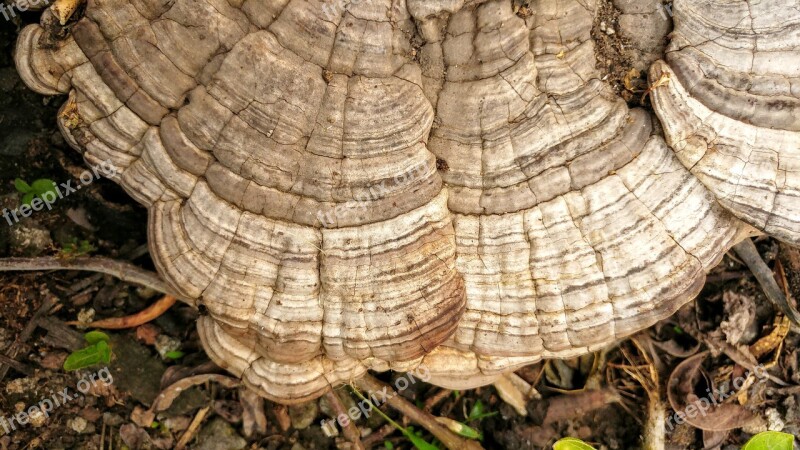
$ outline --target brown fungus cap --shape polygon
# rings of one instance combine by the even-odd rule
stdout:
[[[723,14],[688,1],[675,1],[677,32],[666,63],[656,63],[655,74],[675,71],[670,83],[653,91],[667,141],[656,134],[650,115],[618,99],[596,68],[591,30],[595,14],[594,1],[532,0],[525,15],[516,15],[511,0],[333,0],[90,0],[85,13],[66,38],[47,45],[42,26],[23,30],[15,57],[27,85],[44,94],[70,93],[71,120],[61,126],[92,165],[108,160],[120,170],[116,180],[149,210],[150,249],[159,271],[177,291],[209,310],[197,325],[209,357],[267,397],[286,404],[313,398],[370,370],[409,370],[423,363],[437,384],[461,389],[490,383],[501,374],[543,358],[569,357],[598,349],[665,318],[698,293],[707,272],[733,244],[756,228],[791,242],[799,242],[798,34],[775,28],[778,0],[762,2],[749,23],[735,22],[745,13],[728,2]],[[754,35],[749,47],[726,36],[734,25]],[[797,11],[779,19],[800,28]],[[773,96],[781,96],[792,115],[775,107]],[[736,66],[726,51],[751,64]],[[723,100],[730,97],[750,109],[736,108]],[[784,62],[775,69],[768,64],[771,56]]]

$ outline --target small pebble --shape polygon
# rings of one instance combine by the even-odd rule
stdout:
[[[19,378],[9,381],[5,388],[7,394],[23,394],[27,392],[35,390],[36,386],[36,381],[31,378],[26,377],[22,378]]]
[[[158,353],[159,353],[163,359],[167,353],[179,350],[181,347],[181,341],[165,334],[161,334],[156,337],[155,343],[155,347]]]
[[[83,433],[87,428],[89,424],[84,418],[78,416],[68,420],[67,425],[68,427],[77,433]]]
[[[106,425],[114,427],[120,426],[123,422],[123,418],[118,414],[106,412],[103,415],[103,420]]]
[[[47,418],[43,412],[37,408],[31,412],[28,416],[30,423],[32,427],[37,428],[42,427],[47,422]]]
[[[773,408],[766,409],[766,416],[768,423],[768,429],[771,431],[782,431],[786,426],[785,422],[784,422],[780,413],[777,409]]]
[[[301,430],[309,427],[314,421],[314,420],[319,413],[319,408],[316,401],[310,401],[301,404],[289,406],[289,414],[291,418],[292,426],[296,429]]]
[[[77,316],[77,321],[82,324],[86,324],[91,323],[94,319],[96,312],[92,307],[87,309],[81,309]],[[85,328],[85,326],[81,327],[79,324],[78,328]]]

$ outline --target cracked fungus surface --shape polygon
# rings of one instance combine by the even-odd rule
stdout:
[[[518,16],[511,1],[375,0],[320,2],[316,0],[90,0],[85,15],[56,40],[47,29],[52,13],[21,33],[16,60],[26,84],[44,94],[69,93],[69,113],[61,116],[63,131],[91,164],[109,160],[121,170],[116,180],[149,210],[150,249],[159,271],[179,293],[208,309],[197,325],[209,357],[267,397],[286,403],[304,401],[370,370],[408,370],[424,363],[437,384],[461,389],[489,383],[503,373],[545,357],[567,357],[597,349],[666,317],[699,292],[706,273],[739,238],[758,229],[795,243],[800,241],[798,189],[799,13],[780,2],[674,1],[676,32],[667,60],[652,67],[655,78],[669,72],[672,82],[655,90],[655,104],[667,138],[660,137],[650,115],[617,99],[596,69],[591,31],[596,9],[592,1],[535,0]]]

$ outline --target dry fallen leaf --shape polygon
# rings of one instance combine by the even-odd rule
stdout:
[[[698,429],[712,431],[722,431],[738,428],[755,426],[764,423],[762,419],[737,403],[723,403],[709,392],[714,388],[701,380],[705,378],[702,365],[709,354],[707,351],[693,356],[680,363],[671,373],[667,386],[667,395],[670,403],[675,413],[671,418],[673,423],[677,422],[676,416]],[[698,397],[697,392],[707,392],[704,396]],[[732,393],[725,392],[726,397]]]

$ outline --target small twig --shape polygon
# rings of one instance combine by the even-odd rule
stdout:
[[[193,305],[193,302],[175,293],[159,275],[129,263],[104,257],[81,257],[69,258],[47,257],[40,257],[36,258],[0,258],[0,271],[33,271],[56,270],[73,270],[98,272],[114,276],[122,281],[141,285],[172,296]]]
[[[360,433],[352,420],[347,422],[347,426],[343,427],[343,434],[345,438],[348,441],[353,444],[353,448],[359,450],[364,450],[364,446],[361,441],[360,437]],[[347,411],[341,400],[333,389],[329,389],[324,395],[334,410],[337,417],[342,415],[347,416]]]
[[[600,409],[612,404],[621,402],[621,398],[619,394],[615,389],[608,388],[597,390],[589,390],[573,394],[565,394],[550,398],[546,400],[547,407],[543,424],[551,424],[585,415],[592,411]]]
[[[711,348],[717,347],[716,349],[721,351],[732,360],[752,373],[756,373],[758,362],[752,354],[743,352],[734,346],[720,339],[707,339],[706,344]],[[783,380],[767,372],[766,377],[780,386],[789,386],[789,384]]]
[[[211,408],[210,405],[199,410],[192,421],[187,429],[181,437],[175,447],[175,450],[183,450],[194,436],[197,431]]]
[[[39,321],[43,316],[49,312],[52,306],[51,296],[46,296],[41,306],[24,328],[19,336],[7,351],[6,356],[11,359],[15,358],[22,344],[28,340],[36,328]],[[1,382],[7,373],[10,366],[6,364],[0,364],[0,380]]]
[[[89,328],[112,329],[125,329],[138,327],[159,317],[176,303],[177,299],[170,295],[165,295],[145,309],[135,314],[127,316],[111,318],[95,321],[87,324],[75,321],[67,322],[68,325],[81,325]]]
[[[793,395],[800,394],[800,385],[793,385],[795,386],[790,386],[782,388],[767,388],[765,392],[769,395]]]
[[[15,360],[4,355],[0,354],[0,364],[4,364],[7,365],[21,373],[27,376],[33,375],[34,371],[28,366]]]
[[[368,374],[355,381],[356,386],[360,389],[369,392],[384,392],[388,393],[386,403],[413,421],[421,425],[434,435],[447,448],[453,450],[482,450],[483,448],[478,442],[470,440],[463,439],[438,422],[434,416],[424,411],[419,409],[396,392],[389,386],[385,384]]]
[[[387,424],[365,437],[362,442],[365,448],[368,449],[385,441],[387,437],[396,431],[395,427],[390,424]]]
[[[78,281],[69,287],[69,294],[74,295],[87,288],[93,284],[100,281],[104,275],[103,273],[96,273],[96,274],[86,277]],[[120,257],[125,260],[134,260],[147,254],[148,253],[148,249],[146,245],[140,245],[132,250],[121,254]]]
[[[771,270],[762,259],[751,239],[747,238],[734,246],[733,248],[737,254],[749,268],[756,278],[767,298],[787,317],[796,325],[800,327],[800,314],[791,306],[775,280]]]
[[[105,420],[104,419],[102,422],[101,434],[100,441],[100,450],[103,450],[105,447],[106,424]]]
[[[426,412],[431,412],[434,407],[444,399],[450,395],[451,395],[453,391],[449,389],[441,389],[433,395],[427,398],[424,403],[423,408]]]

